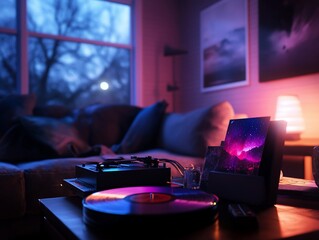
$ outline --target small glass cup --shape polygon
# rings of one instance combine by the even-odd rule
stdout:
[[[192,163],[191,165],[186,167],[184,171],[184,180],[183,182],[184,188],[191,189],[198,189],[200,188],[200,184],[201,172],[200,167],[195,167]]]
[[[319,146],[315,146],[313,149],[312,164],[312,172],[314,180],[317,186],[319,187]]]

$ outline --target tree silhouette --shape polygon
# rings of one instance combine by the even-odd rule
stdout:
[[[30,91],[36,93],[38,102],[43,104],[46,103],[56,103],[63,104],[70,107],[79,107],[99,102],[110,103],[129,103],[130,95],[129,85],[130,57],[130,51],[126,49],[106,46],[101,45],[99,41],[103,41],[111,39],[117,41],[119,32],[115,24],[120,10],[109,5],[103,5],[103,8],[96,8],[92,11],[89,5],[81,4],[77,1],[49,1],[44,4],[40,10],[43,13],[40,19],[38,14],[34,14],[40,9],[31,9],[28,13],[28,25],[29,31],[46,34],[43,39],[41,36],[30,37],[28,41],[29,69],[29,73]],[[108,81],[111,87],[109,91],[102,91],[99,87],[100,81]],[[108,25],[101,24],[101,14],[108,17]],[[2,57],[4,62],[8,61],[9,57]],[[92,43],[85,40],[99,40]],[[59,36],[68,36],[66,40]]]

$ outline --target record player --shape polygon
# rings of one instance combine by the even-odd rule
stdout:
[[[103,158],[101,162],[89,163],[78,165],[75,168],[76,178],[68,179],[64,179],[64,182],[75,191],[77,195],[84,197],[92,193],[97,191],[123,187],[140,186],[166,186],[170,185],[171,177],[171,169],[167,167],[167,163],[171,164],[183,174],[183,167],[179,165],[176,161],[167,159],[158,159],[150,156],[142,157],[131,156],[130,158],[121,157],[111,158]]]

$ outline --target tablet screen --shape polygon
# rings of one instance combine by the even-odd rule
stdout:
[[[245,174],[252,175],[250,174],[258,175],[268,130],[270,122],[270,117],[262,117],[238,119],[231,119],[227,130],[222,152],[219,160],[215,170],[216,171]]]

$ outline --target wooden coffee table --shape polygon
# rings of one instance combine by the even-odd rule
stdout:
[[[259,211],[257,215],[259,223],[259,228],[255,230],[246,232],[236,230],[222,223],[219,217],[210,225],[190,233],[180,239],[231,239],[239,237],[245,239],[266,239],[297,238],[299,239],[304,238],[319,239],[319,204],[314,203],[310,204],[303,200],[295,201],[298,205],[304,207],[291,206],[293,202],[288,196],[278,196],[277,200],[278,204],[265,210]],[[85,240],[102,239],[119,239],[111,236],[106,232],[101,234],[94,230],[89,228],[82,220],[82,198],[75,196],[73,197],[62,197],[41,199],[39,200],[43,215],[45,232],[53,239],[81,239]],[[153,240],[157,235],[151,233],[148,237]],[[306,206],[315,206],[316,209],[310,209]],[[166,231],[159,226],[159,231]],[[167,231],[167,239],[171,236]],[[137,238],[140,236],[129,236],[132,238]],[[127,231],[124,225],[122,231]],[[200,221],[200,219],[194,219],[194,221]],[[144,228],[142,231],[146,231]]]

